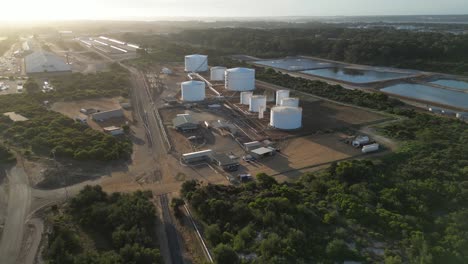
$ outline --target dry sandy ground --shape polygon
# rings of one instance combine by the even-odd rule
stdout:
[[[74,119],[78,116],[87,117],[81,113],[80,114],[80,109],[85,108],[91,108],[98,109],[102,111],[106,111],[121,108],[120,103],[123,99],[119,97],[114,98],[109,98],[93,99],[73,101],[61,102],[57,102],[52,105],[51,109],[54,111],[64,114],[64,115]],[[105,122],[94,122],[89,116],[87,122],[90,127],[97,130],[102,130],[102,126],[103,127],[114,125],[123,125],[126,120],[133,121],[132,112],[124,110],[125,120],[122,119],[117,119],[109,120]]]
[[[206,166],[198,170],[187,167],[181,165],[178,156],[168,155],[157,161],[153,156],[151,148],[150,149],[146,143],[142,142],[139,144],[134,144],[134,150],[131,164],[124,170],[113,170],[108,175],[104,176],[100,179],[100,183],[106,191],[112,192],[116,191],[123,192],[129,192],[137,190],[147,189],[151,190],[156,194],[162,194],[176,192],[180,190],[181,183],[190,179],[197,179],[205,182],[227,184],[225,177],[214,172]],[[138,127],[132,126],[132,130],[137,138],[144,139],[144,130]]]
[[[361,154],[360,150],[348,145],[341,141],[346,136],[337,132],[332,134],[316,135],[291,139],[280,143],[281,151],[274,156],[265,158],[254,162],[242,162],[240,170],[235,173],[249,173],[253,175],[263,172],[275,176],[281,180],[288,180],[295,179],[308,171],[312,171],[317,170],[334,161],[342,160],[357,156]]]

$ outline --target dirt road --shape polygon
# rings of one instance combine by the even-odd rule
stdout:
[[[31,200],[31,190],[28,183],[28,178],[23,168],[15,165],[11,170],[7,171],[8,183],[9,188],[8,193],[8,206],[5,224],[0,245],[0,263],[9,264],[15,264],[19,255],[23,237],[26,217],[29,211]]]

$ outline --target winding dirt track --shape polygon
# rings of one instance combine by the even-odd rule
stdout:
[[[9,190],[8,191],[8,206],[4,229],[0,245],[0,263],[8,264],[12,264],[16,262],[19,256],[25,227],[25,220],[31,204],[31,190],[28,183],[28,178],[23,168],[16,166],[7,172]]]

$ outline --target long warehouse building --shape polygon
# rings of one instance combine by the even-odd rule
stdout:
[[[25,70],[28,75],[35,74],[49,74],[66,73],[71,72],[71,66],[67,64],[65,60],[62,58],[49,52],[41,51],[37,51],[25,57]]]

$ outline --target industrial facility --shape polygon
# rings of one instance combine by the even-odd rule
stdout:
[[[348,125],[340,120],[345,116],[361,115],[360,110],[350,109],[314,98],[283,88],[255,80],[255,69],[245,68],[229,68],[222,66],[209,67],[207,55],[186,55],[184,67],[173,67],[174,74],[163,77],[172,80],[171,84],[176,90],[175,101],[160,109],[162,122],[167,129],[168,144],[173,144],[175,152],[180,158],[180,162],[195,169],[209,166],[211,170],[220,170],[230,173],[236,171],[241,174],[249,174],[261,169],[279,171],[302,166],[304,159],[303,151],[311,151],[318,154],[305,158],[313,164],[322,160],[326,162],[337,157],[346,157],[374,152],[381,148],[375,141],[362,142],[357,147],[350,142],[330,149],[328,144],[339,144],[342,138],[335,138],[333,143],[327,142],[322,145],[315,140],[302,140],[311,135],[323,135],[326,141],[335,132],[329,132],[329,127],[338,128]],[[291,141],[297,140],[303,142],[282,152]],[[338,112],[338,118],[329,117],[330,110]],[[367,121],[370,116],[366,113],[362,119]],[[291,148],[298,149],[298,154],[291,152]],[[352,140],[361,140],[357,137]]]
[[[65,60],[58,56],[48,52],[42,51],[36,51],[25,57],[25,67],[27,75],[32,75],[47,74],[51,75],[56,74],[67,73],[71,72],[71,67]]]

